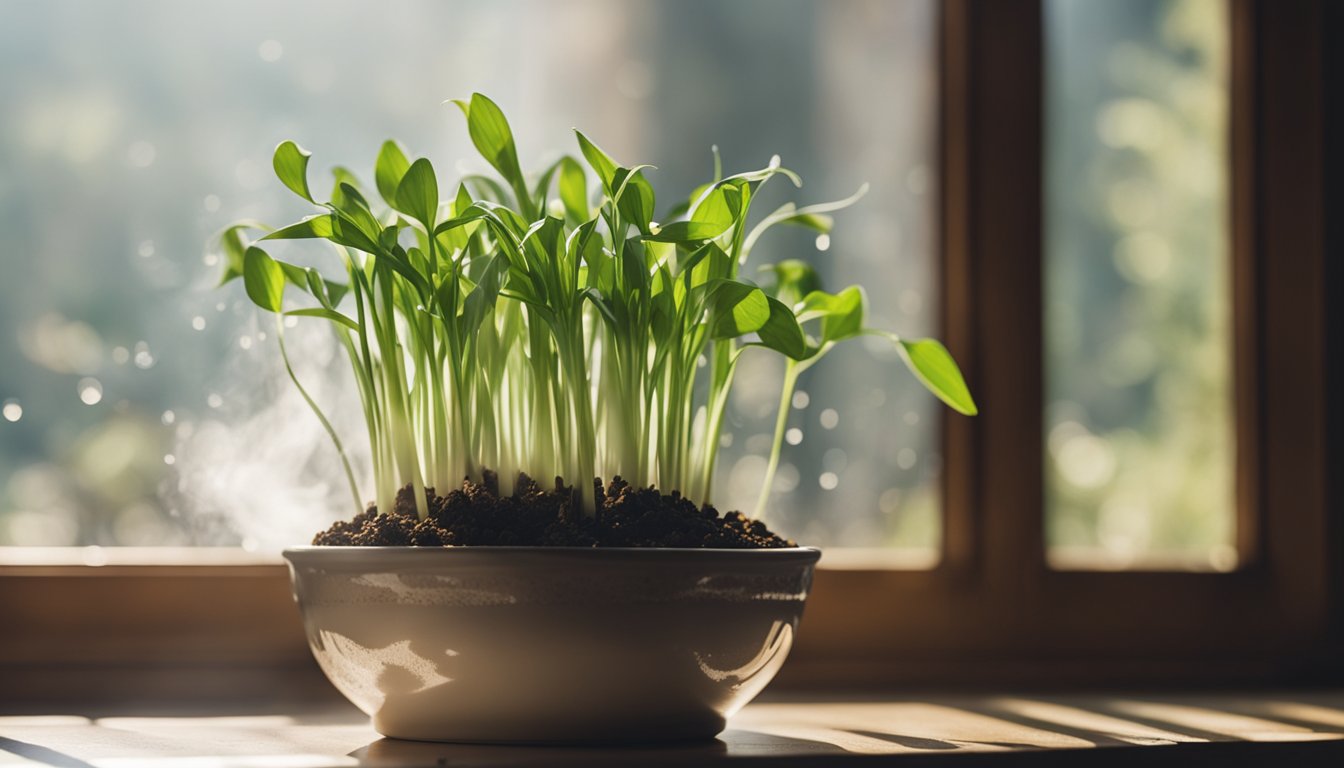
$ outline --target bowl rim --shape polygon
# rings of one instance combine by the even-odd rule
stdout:
[[[594,547],[532,546],[347,546],[301,545],[284,548],[281,555],[290,562],[394,558],[398,559],[429,560],[459,558],[466,559],[553,558],[595,560],[767,560],[815,563],[821,558],[822,550],[816,547],[758,548]]]

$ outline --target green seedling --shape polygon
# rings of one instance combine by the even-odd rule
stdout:
[[[715,176],[657,221],[647,165],[622,165],[576,131],[581,160],[566,155],[534,177],[523,175],[510,126],[498,106],[481,94],[459,103],[471,140],[499,177],[467,175],[454,186],[442,185],[429,159],[410,159],[399,143],[385,142],[375,159],[374,194],[339,167],[327,201],[318,203],[308,177],[309,153],[287,140],[274,151],[274,171],[285,186],[316,208],[315,214],[276,230],[250,221],[223,231],[224,283],[242,276],[250,300],[274,316],[287,371],[337,446],[357,511],[363,499],[335,429],[295,376],[284,343],[284,317],[316,318],[328,322],[350,362],[365,416],[378,510],[390,511],[398,489],[410,485],[423,518],[426,486],[445,489],[494,469],[504,486],[519,473],[571,480],[583,511],[594,512],[592,479],[620,475],[633,485],[651,485],[708,503],[725,412],[738,363],[747,352],[783,355],[785,365],[773,447],[755,514],[763,516],[782,447],[788,408],[798,377],[841,342],[871,334],[890,340],[918,381],[957,412],[974,415],[977,408],[954,360],[935,339],[910,340],[865,326],[865,295],[857,285],[829,294],[810,265],[792,260],[752,268],[761,284],[743,276],[768,230],[777,225],[801,226],[826,235],[833,226],[832,213],[858,200],[780,208],[753,222],[750,208],[762,185],[780,177],[798,187],[802,182],[776,160],[759,170],[722,177],[717,156]],[[265,249],[277,240],[326,240],[342,270],[340,279],[274,259]]]

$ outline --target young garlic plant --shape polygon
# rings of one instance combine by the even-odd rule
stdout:
[[[722,177],[716,154],[714,178],[655,222],[655,196],[644,165],[622,166],[576,130],[580,152],[592,175],[573,157],[566,155],[532,179],[522,174],[510,126],[496,103],[477,93],[462,108],[472,142],[501,178],[469,175],[445,191],[428,159],[410,160],[398,143],[386,141],[376,159],[374,183],[384,206],[375,204],[350,172],[338,167],[329,200],[318,203],[307,180],[308,153],[289,140],[277,147],[272,164],[287,188],[318,208],[317,214],[276,230],[252,221],[234,224],[220,236],[226,264],[221,284],[242,276],[250,300],[274,315],[287,371],[339,451],[357,511],[363,503],[342,444],[322,411],[296,378],[285,347],[283,316],[328,320],[351,364],[364,412],[379,510],[390,511],[398,488],[410,485],[421,516],[426,515],[425,487],[445,489],[494,469],[505,491],[518,472],[570,481],[586,514],[593,512],[592,480],[620,475],[634,486],[652,485],[708,503],[726,407],[739,360],[750,349],[782,354],[786,362],[773,447],[756,514],[762,516],[780,456],[789,404],[797,378],[840,342],[870,333],[889,338],[919,382],[957,411],[973,415],[977,409],[953,359],[935,339],[910,340],[864,326],[865,298],[859,286],[827,294],[813,269],[796,260],[767,265],[769,285],[759,285],[740,274],[764,232],[783,223],[829,233],[832,212],[853,203],[865,190],[846,200],[804,207],[787,204],[749,225],[751,205],[761,186],[778,176],[800,187],[800,178],[774,161],[764,169]],[[344,272],[343,281],[272,258],[263,248],[271,240],[318,239],[330,242]],[[287,296],[301,295],[307,306],[287,304]]]

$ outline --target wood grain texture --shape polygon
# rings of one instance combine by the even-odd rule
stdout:
[[[440,744],[379,739],[363,716],[348,708],[293,710],[266,708],[165,713],[68,710],[54,715],[0,718],[0,766],[31,760],[44,765],[135,765],[145,767],[205,764],[221,767],[267,765],[400,767],[448,765],[463,766],[769,765],[776,766],[885,765],[899,766],[1122,765],[1258,764],[1337,765],[1344,756],[1344,696],[1338,693],[1281,692],[1255,695],[1079,695],[1060,697],[1005,695],[920,696],[897,699],[842,697],[750,704],[718,739],[704,743],[565,748]]]
[[[1326,200],[1340,201],[1341,155],[1326,153],[1326,117],[1340,108],[1325,99],[1327,52],[1338,89],[1341,57],[1323,41],[1344,38],[1344,13],[1317,0],[1232,0],[1234,67],[1232,152],[1238,395],[1238,437],[1248,444],[1239,459],[1245,566],[1233,574],[1051,571],[1043,557],[1041,415],[1041,0],[945,0],[940,25],[943,78],[941,149],[946,334],[982,404],[982,417],[948,417],[945,557],[931,570],[827,569],[823,560],[795,650],[776,687],[1025,684],[1039,686],[1344,681],[1344,474],[1338,471],[1344,420],[1328,396],[1341,378],[1340,216],[1326,217]],[[0,566],[0,704],[121,699],[133,687],[166,700],[330,694],[308,655],[281,565],[70,566]],[[1336,253],[1327,260],[1327,231]]]

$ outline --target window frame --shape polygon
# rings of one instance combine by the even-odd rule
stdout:
[[[885,685],[994,682],[1069,683],[1280,682],[1340,678],[1341,525],[1339,505],[1330,506],[1327,451],[1338,457],[1339,415],[1328,435],[1327,378],[1327,329],[1328,296],[1339,296],[1339,266],[1325,270],[1325,33],[1344,16],[1315,0],[1229,0],[1232,43],[1231,202],[1238,568],[1228,573],[1054,570],[1046,564],[1044,537],[1042,254],[1043,199],[1043,10],[1041,0],[944,0],[942,17],[944,330],[983,407],[974,421],[946,417],[944,561],[930,573],[820,571],[792,675],[813,684],[839,680]]]
[[[941,561],[929,571],[834,567],[822,562],[796,648],[778,684],[799,687],[1028,684],[1041,685],[1293,682],[1344,679],[1344,513],[1344,478],[1327,471],[1343,457],[1344,408],[1327,406],[1328,386],[1344,378],[1344,309],[1339,307],[1344,264],[1326,254],[1339,250],[1344,224],[1324,215],[1341,207],[1342,152],[1327,153],[1326,125],[1344,125],[1344,108],[1325,94],[1344,79],[1344,56],[1325,47],[1326,29],[1344,31],[1344,9],[1318,0],[1232,0],[1231,209],[1236,390],[1238,569],[1229,573],[1059,571],[1047,567],[1044,544],[1042,268],[1042,0],[943,0],[939,14],[942,331],[983,406],[977,419],[944,415],[944,535]],[[307,651],[283,565],[0,565],[0,613],[16,631],[0,633],[0,704],[12,707],[71,700],[123,700],[128,689],[145,698],[333,697]]]

